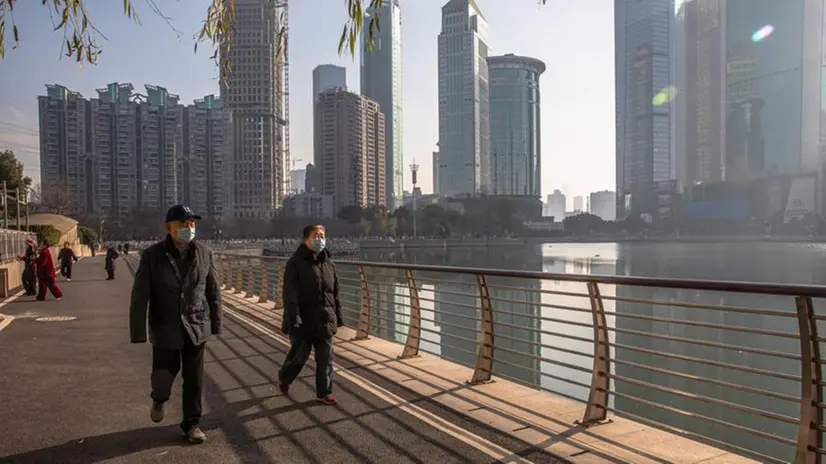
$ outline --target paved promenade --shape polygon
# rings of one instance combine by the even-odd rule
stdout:
[[[0,307],[5,318],[0,329],[0,463],[196,463],[413,463],[566,462],[541,449],[480,421],[463,419],[439,402],[401,399],[393,392],[400,389],[390,381],[360,375],[357,364],[343,362],[338,368],[335,392],[340,405],[330,407],[313,401],[313,366],[311,362],[287,398],[275,388],[276,373],[287,347],[275,337],[267,336],[257,323],[228,311],[223,335],[208,342],[203,428],[209,439],[203,445],[190,445],[178,435],[180,379],[163,423],[155,425],[148,418],[149,394],[150,344],[128,344],[128,302],[132,277],[126,264],[120,259],[116,281],[106,282],[102,257],[84,259],[75,265],[73,282],[58,281],[65,295],[63,300],[33,301],[32,297],[20,297]]]

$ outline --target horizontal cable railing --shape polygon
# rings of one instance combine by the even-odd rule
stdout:
[[[343,317],[359,339],[376,336],[400,343],[400,358],[410,358],[424,351],[473,369],[470,384],[489,381],[495,376],[550,391],[585,404],[581,424],[596,425],[607,419],[608,412],[673,431],[766,462],[819,462],[824,453],[823,388],[822,365],[818,321],[826,320],[826,315],[815,314],[815,303],[826,297],[826,286],[817,286],[568,274],[337,260]],[[218,253],[218,267],[226,287],[280,307],[285,258]]]

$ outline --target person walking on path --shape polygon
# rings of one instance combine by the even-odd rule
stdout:
[[[35,240],[31,238],[26,238],[25,242],[26,248],[23,256],[19,256],[18,259],[24,262],[24,269],[22,275],[22,282],[26,295],[31,296],[36,295],[37,287],[36,269],[37,253]]]
[[[115,260],[119,258],[119,253],[115,250],[114,246],[109,246],[105,258],[105,268],[107,275],[107,280],[115,280],[115,271],[116,267],[115,264]]]
[[[38,300],[45,300],[47,288],[57,300],[61,300],[63,295],[56,283],[56,275],[54,262],[49,248],[49,244],[47,240],[43,240],[37,259],[36,264],[38,283],[38,292],[36,298]]]
[[[220,335],[222,324],[221,293],[212,250],[195,240],[197,215],[187,206],[177,205],[169,209],[166,218],[166,239],[143,250],[135,276],[130,303],[130,336],[132,344],[147,342],[147,311],[149,324],[149,339],[152,344],[151,402],[150,419],[158,424],[164,419],[164,403],[169,400],[175,376],[181,371],[183,380],[182,399],[183,420],[179,425],[190,442],[201,443],[207,438],[200,428],[202,412],[202,397],[205,344],[210,335]]]
[[[303,241],[286,264],[282,291],[285,310],[281,330],[290,337],[291,347],[278,374],[280,391],[288,395],[290,386],[298,376],[310,355],[311,350],[315,349],[316,372],[315,379],[317,400],[332,406],[338,402],[332,393],[333,384],[333,337],[343,324],[339,294],[339,283],[336,269],[326,245],[325,228],[321,225],[309,225],[302,230]]]
[[[60,251],[58,257],[60,264],[60,272],[63,277],[67,279],[67,281],[71,281],[72,273],[72,267],[73,263],[78,261],[78,259],[69,245],[69,242],[65,242],[63,247]]]

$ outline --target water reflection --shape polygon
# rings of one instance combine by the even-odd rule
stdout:
[[[694,433],[782,459],[790,459],[791,447],[737,429],[746,427],[791,440],[795,438],[796,426],[710,401],[705,398],[767,411],[796,420],[800,408],[794,399],[799,397],[799,348],[793,298],[622,286],[600,285],[606,312],[618,314],[609,318],[614,396],[610,405],[618,411],[683,429]],[[362,260],[553,272],[571,274],[615,274],[705,279],[805,283],[822,283],[826,270],[826,247],[818,245],[770,243],[672,244],[556,244],[527,248],[372,250],[363,252]],[[591,318],[585,283],[488,277],[495,318],[495,374],[586,401],[593,355]],[[471,366],[475,363],[481,300],[474,275],[415,273],[416,279],[423,315],[422,349]],[[371,290],[391,295],[373,309],[385,322],[374,321],[374,329],[403,343],[409,321],[408,283],[403,273],[371,272]],[[781,315],[702,309],[702,305],[771,310]],[[753,329],[790,335],[786,337],[748,332]],[[744,330],[721,330],[713,325],[735,326]],[[772,397],[760,394],[761,390],[775,393]],[[687,323],[668,322],[673,318]]]

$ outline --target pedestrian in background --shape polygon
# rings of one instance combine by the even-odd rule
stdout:
[[[183,381],[182,401],[183,419],[179,427],[191,443],[201,443],[207,438],[200,428],[202,412],[202,397],[205,341],[212,335],[220,334],[222,322],[221,293],[212,250],[195,240],[197,215],[187,206],[175,205],[166,213],[166,239],[143,250],[133,284],[130,309],[130,334],[132,343],[144,343],[147,339],[147,310],[149,323],[149,339],[152,344],[151,404],[150,417],[153,422],[161,422],[164,417],[164,404],[170,397],[175,377],[181,370]]]
[[[69,242],[65,242],[63,247],[60,251],[58,257],[60,264],[60,272],[63,277],[67,279],[67,281],[71,281],[72,273],[72,266],[78,259],[71,248]]]
[[[24,262],[24,269],[22,275],[22,282],[26,295],[36,295],[37,289],[36,267],[37,255],[36,242],[30,237],[25,239],[26,248],[23,256],[19,256],[18,259]]]
[[[115,280],[115,271],[116,267],[115,264],[115,260],[119,257],[119,253],[115,250],[114,246],[109,245],[105,258],[105,268],[107,275],[107,280]]]
[[[321,225],[308,225],[302,232],[303,241],[286,264],[283,285],[284,316],[282,322],[282,331],[290,337],[291,347],[279,372],[279,388],[286,395],[314,349],[316,365],[315,382],[317,400],[332,406],[338,402],[332,393],[333,383],[333,339],[338,327],[343,326],[337,272],[330,253],[326,248],[326,229]]]
[[[57,300],[61,300],[63,295],[56,283],[56,278],[55,265],[49,248],[50,244],[47,240],[43,240],[37,257],[36,266],[38,282],[38,289],[37,300],[45,300],[47,288]]]

